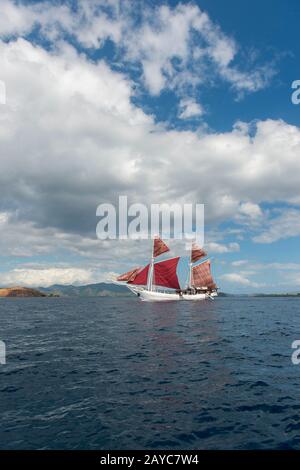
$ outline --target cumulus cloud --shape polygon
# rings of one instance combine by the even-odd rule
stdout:
[[[75,27],[75,19],[68,5],[55,5],[50,1],[46,1],[29,4],[25,1],[7,0],[1,0],[0,33],[0,37],[9,38],[16,36],[22,36],[31,32],[35,26],[39,26],[44,37],[50,40],[54,40],[60,37],[60,32],[70,30]]]
[[[256,91],[267,85],[275,70],[269,65],[254,66],[250,69],[241,71],[233,62],[238,52],[238,47],[234,39],[229,37],[196,4],[179,4],[173,8],[166,5],[152,6],[145,4],[141,6],[120,1],[112,2],[76,0],[76,9],[72,9],[67,5],[54,5],[50,2],[39,2],[32,4],[10,0],[3,0],[2,12],[0,24],[0,34],[4,37],[29,34],[38,24],[42,35],[52,42],[62,38],[66,33],[74,38],[85,49],[100,49],[108,38],[113,41],[117,49],[119,63],[130,63],[139,66],[142,72],[141,77],[145,86],[151,94],[156,95],[166,88],[179,90],[196,87],[211,80],[212,72],[238,91]]]
[[[296,205],[300,203],[299,169],[300,129],[280,120],[257,121],[254,127],[242,122],[224,133],[169,130],[136,105],[136,81],[154,96],[169,88],[178,94],[182,119],[203,115],[204,109],[193,97],[193,91],[212,77],[221,78],[237,90],[254,91],[266,85],[269,74],[255,67],[249,75],[237,68],[234,61],[238,53],[238,47],[234,40],[226,36],[199,7],[191,4],[145,8],[137,22],[130,8],[114,2],[79,1],[77,10],[47,2],[26,3],[3,0],[1,4],[0,33],[0,78],[6,85],[6,105],[1,107],[0,146],[1,157],[0,198],[1,253],[27,257],[63,250],[91,258],[101,256],[104,271],[115,270],[111,246],[118,261],[133,252],[123,245],[100,245],[95,236],[97,205],[104,201],[116,203],[120,194],[128,194],[130,202],[160,203],[191,202],[205,203],[206,222],[216,223],[239,216],[242,223],[261,220],[263,202],[283,202]],[[107,38],[114,42],[116,50],[116,64],[110,65],[103,59],[92,60],[87,52],[102,47]],[[290,211],[288,216],[278,215],[277,221],[289,237],[297,232],[296,213]],[[207,246],[214,253],[227,253],[240,250],[237,243],[221,243],[216,239]],[[279,239],[279,231],[274,220],[254,241],[263,242]],[[140,244],[134,247],[135,257],[142,259],[146,249]],[[72,37],[72,44],[80,44],[80,52],[67,42],[67,37]],[[135,68],[134,78],[124,70],[126,66]],[[35,41],[26,36],[36,27]],[[41,45],[44,40],[51,42],[47,49]],[[198,47],[193,43],[196,34]]]
[[[298,236],[300,235],[300,211],[297,209],[290,209],[286,208],[288,209],[281,210],[278,216],[273,218],[268,221],[268,225],[266,229],[262,231],[262,233],[253,237],[253,241],[257,243],[272,243],[279,240],[288,238]]]
[[[10,0],[2,0],[1,4],[0,27],[0,34],[2,37],[14,35],[18,34],[20,35],[26,32],[32,28],[34,23],[34,18],[30,9],[22,5],[18,5],[14,2]]]
[[[71,46],[64,45],[55,52],[49,52],[22,39],[0,42],[1,74],[7,84],[8,92],[7,105],[3,107],[0,140],[1,161],[0,190],[3,212],[12,213],[19,219],[30,221],[40,227],[49,227],[66,232],[95,236],[96,218],[95,214],[98,204],[105,201],[116,202],[117,194],[127,194],[132,201],[145,202],[193,202],[206,203],[206,222],[217,222],[232,217],[241,210],[250,218],[259,215],[261,201],[293,201],[299,197],[299,169],[300,131],[298,127],[274,120],[258,121],[254,135],[249,131],[247,126],[224,133],[198,134],[192,131],[166,130],[155,124],[154,120],[131,102],[133,94],[132,82],[123,74],[113,71],[104,61],[92,62],[86,57],[78,54]]]
[[[256,204],[249,202],[244,202],[246,203],[241,203],[241,204],[239,208],[239,212],[242,216],[246,216],[251,218],[249,219],[256,219],[262,216],[263,214],[261,209],[258,204]]]
[[[211,69],[223,80],[227,82],[237,90],[257,91],[266,85],[274,73],[273,68],[266,65],[254,68],[245,72],[232,65],[233,61],[237,54],[238,47],[234,40],[222,32],[218,25],[214,24],[207,14],[194,4],[178,4],[174,9],[166,5],[158,7],[153,11],[146,10],[143,14],[141,24],[122,37],[121,42],[125,44],[128,60],[140,62],[142,66],[144,81],[150,92],[155,95],[165,88],[174,88],[179,89],[187,86],[194,87],[207,81],[210,76]]]
[[[242,286],[252,287],[255,288],[261,287],[265,284],[260,284],[251,280],[248,279],[245,274],[241,273],[226,273],[221,276],[221,280],[222,279],[229,282],[229,283],[238,284]]]
[[[223,244],[215,242],[209,242],[205,244],[205,248],[211,253],[220,253],[218,254],[225,253],[236,252],[240,250],[240,247],[238,243],[234,242],[232,242],[228,244]]]
[[[122,75],[114,72],[102,61],[96,64],[91,63],[69,48],[61,50],[59,54],[53,55],[23,39],[8,43],[0,43],[2,74],[8,86],[8,103],[3,109],[3,123],[0,133],[0,147],[4,156],[2,160],[1,189],[10,208],[22,208],[20,216],[32,217],[42,225],[84,227],[85,223],[94,229],[96,222],[95,213],[97,205],[105,199],[109,200],[115,192],[128,191],[133,187],[138,189],[139,183],[136,179],[137,167],[140,157],[139,150],[134,148],[134,141],[150,130],[151,119],[130,103],[131,83]],[[14,181],[14,186],[9,180],[10,176]],[[22,146],[16,145],[17,141],[22,142]]]
[[[43,269],[35,268],[17,268],[4,273],[0,273],[0,285],[9,286],[33,286],[48,287],[55,284],[68,285],[73,284],[71,285],[92,283],[94,276],[91,270],[80,268],[69,268],[54,267],[50,268],[41,268]]]
[[[188,99],[182,99],[180,102],[180,111],[179,118],[182,119],[188,119],[197,116],[199,117],[203,115],[204,111],[202,106],[198,103],[193,100],[194,99],[190,99],[186,98]]]

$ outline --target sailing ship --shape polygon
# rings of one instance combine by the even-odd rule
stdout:
[[[113,282],[120,285],[124,285],[139,297],[142,301],[159,301],[182,300],[192,301],[209,299],[213,300],[217,295],[217,287],[213,279],[211,272],[211,261],[207,257],[207,253],[195,243],[192,244],[190,253],[188,281],[186,286],[183,290],[180,286],[177,274],[177,268],[180,258],[179,256],[159,261],[157,258],[170,250],[164,241],[159,237],[155,237],[153,241],[152,254],[150,263],[143,267],[137,267],[117,277]]]

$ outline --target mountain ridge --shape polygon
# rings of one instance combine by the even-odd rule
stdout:
[[[55,284],[46,288],[44,287],[39,287],[38,290],[48,295],[58,295],[62,297],[72,297],[76,296],[81,297],[88,297],[92,296],[101,297],[108,297],[129,296],[133,294],[123,286],[116,285],[111,283],[99,282],[101,283],[94,283],[80,286],[68,285],[63,285]]]

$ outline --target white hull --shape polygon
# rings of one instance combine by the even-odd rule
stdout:
[[[177,293],[169,293],[153,291],[145,290],[141,290],[138,294],[142,301],[183,301],[181,300],[191,301],[204,300],[208,298],[207,294],[203,293],[195,294],[183,294],[181,295]]]
[[[144,289],[144,287],[131,284],[129,284],[125,282],[117,281],[113,279],[111,282],[116,285],[120,285],[126,287],[135,294],[137,295],[138,293]]]
[[[217,297],[218,295],[219,294],[215,291],[210,293],[210,297]]]
[[[196,301],[208,299],[212,300],[219,295],[215,291],[208,293],[186,294],[182,293],[181,295],[175,292],[168,292],[150,291],[144,287],[132,284],[128,284],[123,282],[113,281],[114,284],[121,285],[125,286],[142,300],[150,302],[155,301]]]
[[[135,294],[137,295],[144,290],[144,288],[139,286],[131,285],[127,285],[126,287]]]

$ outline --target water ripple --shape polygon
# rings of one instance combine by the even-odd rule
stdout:
[[[194,304],[184,303],[169,303],[165,305],[140,303],[135,297],[120,299],[97,298],[77,299],[0,299],[1,337],[7,343],[7,365],[1,366],[0,405],[1,422],[0,449],[181,449],[265,449],[300,449],[299,408],[300,369],[290,364],[291,342],[298,337],[294,333],[300,330],[299,299],[290,299],[288,304],[281,299],[221,298],[214,302]]]

